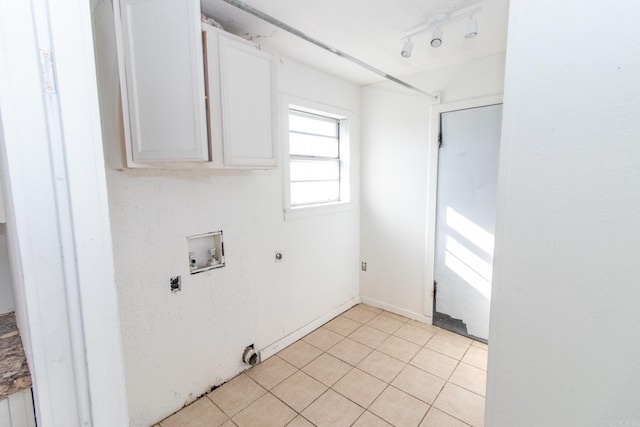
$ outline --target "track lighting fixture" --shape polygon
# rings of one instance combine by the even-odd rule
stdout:
[[[469,19],[467,22],[466,27],[465,38],[472,38],[476,36],[478,31],[477,30],[477,22],[475,18],[474,19],[472,15],[470,15]]]
[[[443,33],[440,29],[436,29],[432,34],[431,42],[430,43],[432,47],[436,48],[441,46],[442,45],[442,41]]]
[[[423,33],[431,32],[430,44],[433,48],[437,48],[441,46],[443,42],[443,33],[442,28],[448,25],[466,22],[463,33],[465,38],[474,38],[478,33],[478,24],[475,17],[482,12],[481,0],[473,0],[471,5],[451,13],[439,13],[432,16],[423,24],[409,31],[400,37],[404,42],[401,53],[401,57],[408,58],[412,55],[413,44],[411,39]]]
[[[403,45],[401,53],[401,56],[405,58],[409,58],[411,56],[413,47],[413,42],[412,44],[411,38],[408,38]]]

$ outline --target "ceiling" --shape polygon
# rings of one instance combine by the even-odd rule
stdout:
[[[507,18],[508,0],[266,0],[242,0],[247,4],[301,31],[307,35],[359,59],[395,77],[403,77],[423,71],[504,52],[506,45]],[[384,78],[286,32],[220,0],[201,0],[203,13],[221,23],[226,30],[255,42],[283,57],[296,60],[361,85],[377,82]],[[415,28],[424,24],[434,15],[440,13],[454,13],[476,5],[482,5],[482,10],[476,17],[478,24],[478,35],[470,39],[464,39],[465,20],[448,24],[442,28],[444,34],[442,46],[436,49],[429,46],[431,31],[412,37],[414,45],[413,54],[410,58],[401,58],[402,36]]]

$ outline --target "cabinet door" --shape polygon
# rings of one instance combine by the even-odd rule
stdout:
[[[222,103],[222,123],[225,165],[242,166],[274,166],[276,162],[274,153],[273,88],[273,79],[274,75],[272,57],[269,53],[261,51],[249,43],[221,34],[219,38],[220,56],[220,76]]]
[[[123,92],[127,157],[130,167],[132,162],[187,161],[208,161],[209,156],[206,120],[204,77],[199,0],[119,0],[121,22],[119,46]]]

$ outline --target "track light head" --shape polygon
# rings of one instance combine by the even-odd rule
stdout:
[[[402,48],[401,55],[401,56],[405,58],[409,58],[412,54],[413,44],[410,38],[408,38],[404,43]]]
[[[431,42],[430,43],[432,47],[436,48],[441,46],[442,44],[442,40],[443,34],[441,30],[440,29],[436,29],[432,34]]]
[[[472,38],[476,36],[478,32],[477,29],[477,23],[476,19],[471,16],[470,16],[466,26],[465,38]]]
[[[483,6],[475,5],[483,0],[469,0],[473,5],[451,13],[441,13],[431,16],[427,22],[413,29],[402,35],[400,39],[404,42],[401,54],[402,57],[407,58],[411,57],[413,45],[411,38],[420,34],[431,32],[430,46],[436,48],[441,46],[443,42],[443,33],[442,28],[453,23],[462,23],[466,20],[466,26],[464,32],[464,37],[468,39],[477,36],[478,32],[478,24],[475,16],[481,12]],[[227,2],[232,0],[223,0]]]

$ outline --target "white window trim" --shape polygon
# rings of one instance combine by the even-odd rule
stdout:
[[[282,167],[283,207],[285,219],[294,219],[334,213],[352,209],[352,178],[350,132],[350,123],[354,114],[350,111],[337,107],[289,95],[281,95],[281,114],[280,135],[282,143]],[[289,115],[290,107],[301,111],[339,119],[346,119],[346,123],[340,124],[340,163],[341,171],[340,188],[341,200],[339,201],[292,207],[290,195]]]

